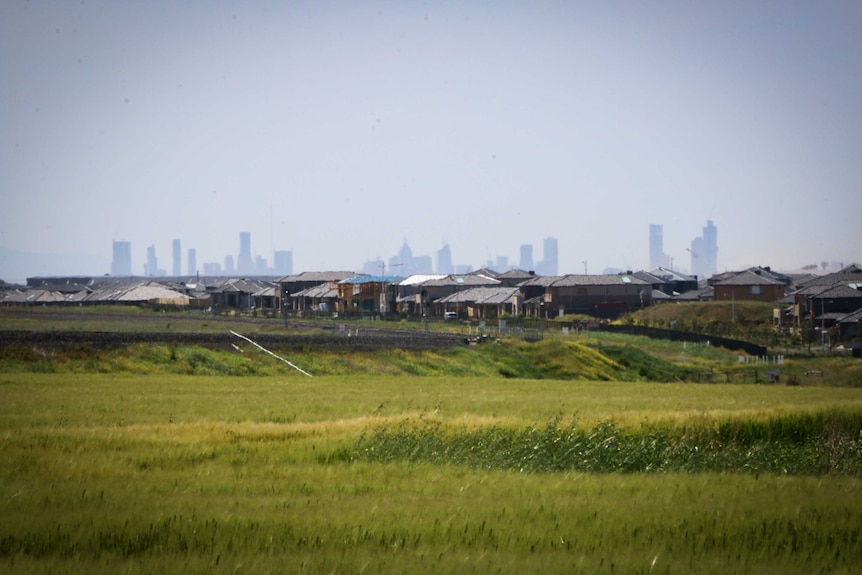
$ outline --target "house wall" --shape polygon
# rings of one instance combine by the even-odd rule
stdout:
[[[716,285],[714,288],[714,297],[715,301],[724,301],[741,300],[752,301],[773,302],[784,297],[785,287],[782,285]],[[759,288],[760,293],[752,293]]]
[[[624,308],[637,308],[650,305],[651,301],[651,287],[646,284],[636,284],[632,285],[599,285],[567,286],[551,286],[546,293],[546,303],[558,309],[562,308],[564,312],[608,306]]]
[[[379,298],[381,291],[381,284],[377,282],[338,284],[338,295],[342,308],[338,311],[351,312],[366,312],[377,311],[379,308]]]

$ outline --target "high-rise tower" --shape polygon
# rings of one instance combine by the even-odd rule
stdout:
[[[197,274],[196,257],[196,248],[189,248],[187,254],[187,271],[188,275],[193,276]]]
[[[693,239],[689,250],[691,257],[691,274],[696,276],[700,279],[707,279],[716,273],[717,269],[717,227],[713,225],[712,220],[707,220],[707,224],[702,230],[702,236]]]
[[[526,271],[534,271],[533,252],[533,246],[530,244],[524,244],[520,246],[520,260],[519,265],[521,270]]]
[[[255,265],[251,253],[251,236],[250,232],[240,232],[240,249],[237,261],[237,272],[242,275],[252,275],[255,271]]]
[[[113,241],[113,257],[111,267],[111,276],[132,276],[131,253],[131,243],[127,241]]]
[[[451,250],[448,244],[444,244],[436,253],[437,259],[437,266],[436,270],[438,274],[444,274],[449,275],[454,273],[454,266],[452,262]]]
[[[537,271],[540,275],[549,276],[555,276],[558,272],[558,246],[556,238],[548,237],[543,240],[543,259],[537,266]]]
[[[669,256],[664,253],[663,248],[663,224],[650,224],[649,229],[649,252],[650,270],[654,270],[660,267],[669,267]]]
[[[172,242],[172,275],[175,277],[179,277],[181,274],[181,243],[180,239],[174,239]]]

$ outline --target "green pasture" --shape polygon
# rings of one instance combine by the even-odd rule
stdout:
[[[590,381],[472,377],[334,376],[307,378],[293,374],[253,377],[71,373],[0,373],[0,570],[15,573],[150,573],[163,572],[250,573],[499,573],[522,572],[563,573],[856,573],[862,560],[862,484],[860,480],[862,393],[857,388]],[[835,460],[816,471],[733,469],[718,471],[582,471],[576,465],[547,472],[438,456],[481,450],[525,454],[523,442],[543,454],[551,443],[577,440],[601,458],[629,442],[659,437],[676,444],[758,457],[821,456]]]

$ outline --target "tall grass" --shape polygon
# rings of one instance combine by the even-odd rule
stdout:
[[[761,419],[727,419],[713,423],[673,428],[652,424],[633,430],[623,430],[607,420],[589,429],[579,428],[575,422],[564,423],[557,417],[543,427],[512,428],[497,425],[473,429],[445,427],[440,421],[410,420],[376,427],[356,442],[355,457],[370,461],[425,461],[438,464],[456,464],[485,469],[502,469],[523,472],[681,472],[700,473],[713,472],[770,473],[799,475],[862,474],[862,411],[831,411],[825,412],[784,414]]]

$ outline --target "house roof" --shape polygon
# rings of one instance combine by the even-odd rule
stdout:
[[[433,287],[454,286],[458,287],[479,286],[495,286],[501,283],[499,280],[482,275],[474,274],[469,274],[465,275],[449,275],[442,278],[429,280],[421,284],[428,287]]]
[[[498,280],[521,279],[529,279],[535,276],[535,274],[530,272],[519,269],[512,269],[496,276]]]
[[[438,299],[436,303],[466,303],[487,304],[492,305],[509,303],[515,297],[519,297],[520,293],[519,289],[515,287],[484,287],[475,287],[460,291]]]
[[[2,301],[5,303],[59,303],[67,301],[65,296],[58,291],[45,289],[29,289],[25,291],[19,291],[15,290],[9,293]]]
[[[732,275],[719,281],[712,283],[716,286],[739,286],[762,285],[786,285],[785,282],[776,279],[772,274],[762,273],[758,273],[749,269]]]
[[[862,302],[862,291],[843,285],[836,285],[821,292],[813,297],[820,299],[832,298],[849,299],[858,299]]]
[[[839,323],[854,323],[862,321],[862,308],[847,314],[843,316],[836,321]]]
[[[475,270],[466,275],[480,275],[491,278],[495,278],[501,274],[495,271],[488,268],[480,268],[482,269]]]
[[[256,292],[252,294],[254,298],[255,297],[275,297],[279,294],[279,290],[274,286],[267,286]]]
[[[673,299],[671,296],[661,291],[662,290],[653,289],[651,295],[652,301],[665,301]]]
[[[536,276],[519,284],[520,287],[548,287],[565,276]]]
[[[405,278],[398,283],[399,286],[409,286],[420,285],[432,280],[438,280],[447,277],[445,274],[414,274]]]
[[[394,284],[400,282],[403,278],[400,276],[395,275],[387,276],[372,276],[357,276],[343,279],[337,283],[339,284],[360,285],[371,283],[379,283]]]
[[[148,283],[134,286],[117,297],[115,301],[132,302],[137,302],[157,300],[166,300],[183,301],[187,302],[191,297],[156,283]]]
[[[650,283],[636,277],[632,274],[604,274],[592,275],[570,274],[561,277],[551,284],[551,287],[567,287],[593,285],[605,286],[610,285],[648,285]]]
[[[331,298],[336,298],[338,295],[337,287],[331,282],[327,282],[314,286],[310,287],[304,290],[291,294],[291,297],[301,298],[305,297],[318,299]]]
[[[240,293],[253,294],[267,287],[274,286],[271,282],[246,278],[229,278],[219,282],[211,289],[211,293]]]
[[[714,288],[711,286],[699,289],[687,291],[673,297],[673,301],[706,301],[714,299]]]
[[[349,271],[328,271],[324,272],[305,272],[295,275],[285,276],[278,280],[279,283],[310,282],[337,282],[347,278],[359,275],[355,272]]]
[[[805,287],[815,285],[834,285],[842,283],[862,283],[862,267],[855,263],[841,269],[840,271],[820,276],[815,276],[799,285]]]
[[[678,271],[662,267],[659,267],[654,270],[642,273],[648,273],[653,276],[661,279],[665,281],[697,281],[696,277],[692,275],[684,274]]]

